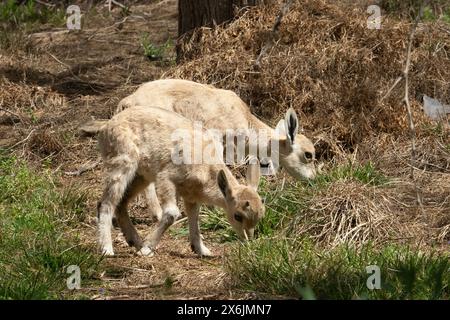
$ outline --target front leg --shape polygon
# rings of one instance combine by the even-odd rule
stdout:
[[[165,232],[179,217],[181,215],[179,210],[175,203],[165,206],[163,204],[163,212],[162,217],[151,234],[147,236],[144,242],[144,245],[138,253],[139,255],[148,256],[152,256],[157,247],[160,242],[162,237]]]
[[[196,203],[190,203],[184,200],[186,213],[188,218],[189,225],[189,229],[191,248],[195,253],[201,256],[211,256],[213,255],[207,247],[203,243],[200,232],[199,223],[199,208],[200,206]]]

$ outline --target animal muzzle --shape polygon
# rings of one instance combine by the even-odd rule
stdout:
[[[254,228],[250,228],[252,229],[243,229],[242,232],[243,234],[242,239],[247,241],[253,239],[254,237]]]

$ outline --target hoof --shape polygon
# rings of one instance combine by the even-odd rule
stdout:
[[[148,247],[142,247],[137,253],[137,255],[142,256],[146,256],[150,257],[154,255],[154,252]]]
[[[105,256],[114,256],[114,250],[113,252],[112,248],[108,249],[104,249],[102,250],[102,254]]]
[[[198,249],[193,245],[191,245],[191,247],[192,251],[201,257],[211,257],[214,255],[211,252],[207,247],[203,246],[202,247]]]
[[[212,257],[214,256],[210,250],[206,248],[205,248],[199,253],[198,253],[200,257]]]

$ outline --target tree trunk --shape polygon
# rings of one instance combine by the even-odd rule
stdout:
[[[211,27],[230,20],[234,17],[234,8],[237,7],[251,6],[256,5],[259,0],[178,0],[178,11],[179,15],[178,20],[178,32],[180,36],[198,27],[205,26]]]

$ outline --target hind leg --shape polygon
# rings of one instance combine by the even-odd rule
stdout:
[[[108,255],[114,255],[111,236],[112,222],[113,216],[125,193],[129,183],[134,178],[135,172],[134,168],[130,165],[125,164],[119,169],[113,171],[108,178],[107,185],[104,191],[102,199],[99,203],[97,208],[99,237],[99,243],[103,254]]]
[[[154,221],[160,221],[162,214],[162,210],[157,197],[154,183],[150,183],[146,189],[145,187],[144,193],[147,205],[150,212]],[[117,216],[113,216],[112,220],[112,224],[114,228],[118,228],[120,227]],[[132,196],[136,198],[136,195]]]
[[[129,246],[133,246],[139,251],[142,247],[142,241],[131,221],[127,209],[128,205],[142,190],[148,186],[148,182],[144,178],[140,176],[136,176],[132,182],[129,185],[126,191],[122,200],[118,206],[116,214],[117,221],[124,236]]]
[[[155,183],[150,183],[148,187],[145,190],[145,194],[148,206],[153,218],[157,221],[160,221],[162,217],[162,209],[159,202],[156,191]]]
[[[118,221],[116,216],[114,215],[112,219],[112,226],[115,228],[120,228]]]

